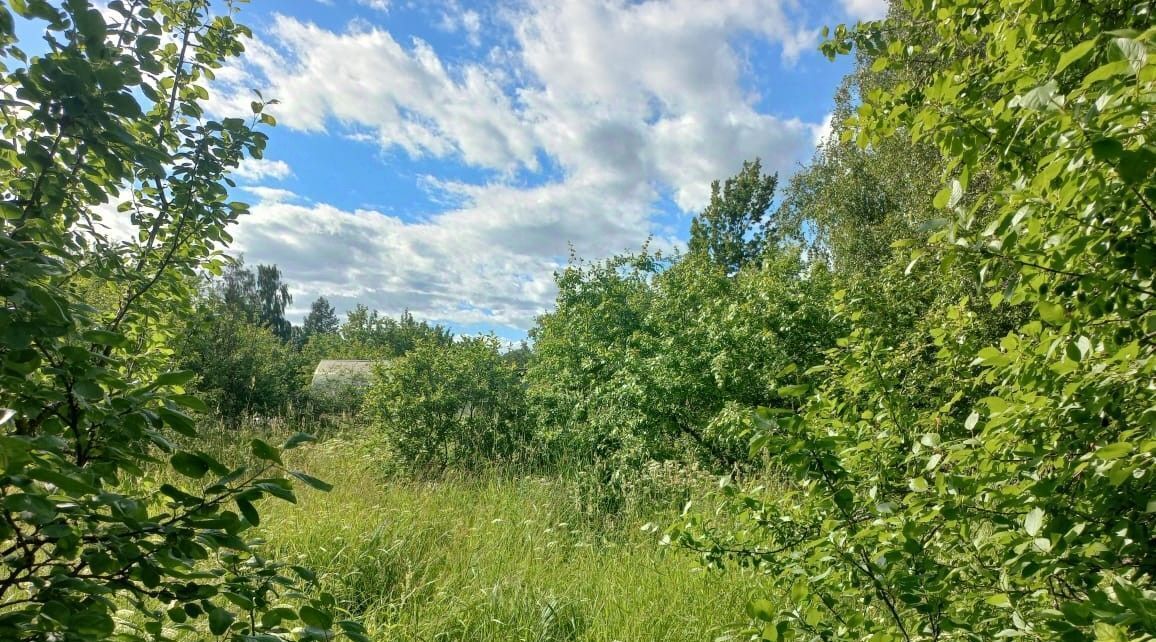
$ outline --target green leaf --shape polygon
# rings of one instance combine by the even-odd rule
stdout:
[[[1041,301],[1037,303],[1037,310],[1042,320],[1054,326],[1062,325],[1067,319],[1067,315],[1063,306],[1046,301]]]
[[[107,639],[115,629],[115,625],[111,617],[106,613],[101,611],[89,610],[72,617],[69,622],[71,629],[85,639],[100,640]]]
[[[327,630],[331,626],[333,621],[330,615],[310,605],[304,605],[298,611],[299,617],[306,625],[316,627],[320,629]]]
[[[175,371],[162,374],[153,382],[152,387],[177,386],[182,385],[192,380],[195,376],[195,372],[189,371]]]
[[[984,600],[987,604],[1003,608],[1011,608],[1011,601],[1007,593],[998,593],[988,597]]]
[[[995,366],[1003,366],[1011,363],[1011,359],[997,348],[991,347],[985,347],[978,352],[976,361],[980,363]]]
[[[1103,621],[1099,621],[1094,624],[1095,642],[1128,642],[1129,636],[1117,626]]]
[[[73,469],[70,474],[65,474],[59,471],[42,467],[35,467],[27,470],[28,477],[51,484],[71,495],[76,496],[96,494],[100,491],[82,478],[80,471]]]
[[[296,497],[288,481],[281,479],[270,478],[261,480],[255,483],[254,487],[259,489],[275,497],[291,503],[296,503]]]
[[[172,402],[196,412],[205,413],[209,412],[208,406],[198,397],[192,395],[176,394],[168,397]]]
[[[1128,442],[1118,442],[1096,449],[1095,456],[1104,460],[1114,460],[1129,454],[1133,451],[1134,445]]]
[[[255,527],[260,525],[260,515],[251,502],[238,496],[235,501],[242,515],[249,524]]]
[[[915,477],[910,480],[909,486],[912,491],[919,493],[925,492],[929,490],[928,482],[922,477]]]
[[[1133,74],[1139,73],[1146,63],[1147,53],[1147,49],[1143,42],[1130,38],[1116,38],[1111,41],[1115,49],[1128,64]]]
[[[198,479],[204,477],[209,470],[209,465],[198,454],[185,451],[174,453],[170,459],[170,463],[175,470],[181,474],[191,478]]]
[[[1139,185],[1146,181],[1156,163],[1156,154],[1146,148],[1137,150],[1127,150],[1120,153],[1116,167],[1118,174],[1124,182],[1133,185]]]
[[[937,209],[943,209],[947,207],[952,197],[952,189],[950,185],[948,185],[939,190],[933,198],[933,206]]]
[[[332,485],[317,478],[300,471],[291,471],[290,475],[315,489],[326,492],[330,491],[333,487]]]
[[[274,462],[278,464],[282,464],[280,453],[277,449],[261,439],[253,439],[251,442],[251,449],[254,456],[262,460]]]
[[[281,449],[287,450],[295,448],[300,445],[305,443],[318,441],[315,436],[306,433],[297,432],[286,440]]]
[[[73,391],[77,397],[88,400],[98,400],[104,397],[104,390],[95,382],[87,380],[78,380],[73,385]]]
[[[165,423],[184,436],[194,437],[197,435],[194,420],[186,415],[177,411],[163,407],[156,410],[157,414]]]
[[[1119,158],[1123,150],[1123,145],[1117,140],[1109,138],[1101,138],[1094,141],[1091,146],[1093,156],[1098,160],[1108,162]]]
[[[1129,62],[1125,60],[1121,60],[1102,65],[1094,70],[1085,77],[1081,86],[1089,87],[1097,82],[1113,79],[1118,76],[1125,76],[1133,74],[1132,68]]]
[[[1056,74],[1061,72],[1074,63],[1084,58],[1094,47],[1096,43],[1096,39],[1090,39],[1078,44],[1062,54],[1057,65]]]
[[[799,397],[804,395],[809,390],[809,386],[805,384],[795,384],[780,387],[775,390],[776,394],[783,397]]]
[[[797,604],[803,602],[810,594],[807,583],[801,580],[793,584],[789,594],[790,599]]]
[[[762,598],[749,601],[746,606],[746,611],[749,617],[766,622],[770,622],[774,617],[774,608],[772,602]]]
[[[1025,531],[1031,536],[1035,536],[1040,532],[1045,514],[1042,509],[1035,507],[1025,516],[1024,525]]]
[[[222,608],[218,607],[210,611],[208,619],[210,632],[214,635],[219,636],[224,635],[228,630],[235,620],[234,615]]]
[[[1057,84],[1053,79],[1012,100],[1009,105],[1014,107],[1016,106],[1031,110],[1047,110],[1056,109],[1062,97],[1059,93]]]
[[[127,343],[126,337],[120,333],[94,329],[84,332],[82,336],[85,341],[91,343],[104,346],[121,347]]]

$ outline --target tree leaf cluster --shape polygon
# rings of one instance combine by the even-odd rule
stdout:
[[[774,640],[1150,640],[1156,634],[1153,539],[1154,369],[1156,219],[1151,110],[1156,94],[1152,3],[1009,0],[907,0],[894,3],[888,20],[832,30],[822,48],[831,56],[856,52],[859,68],[849,83],[832,139],[794,185],[784,206],[846,286],[835,292],[835,311],[849,326],[815,370],[820,379],[793,404],[768,405],[757,412],[752,452],[764,453],[784,474],[774,487],[726,484],[730,509],[723,518],[692,515],[670,533],[672,541],[701,551],[712,565],[750,565],[765,572],[770,589],[747,609],[758,637]],[[922,171],[903,161],[903,151],[931,160]]]
[[[214,70],[241,51],[249,30],[237,23],[233,6],[196,0],[109,2],[22,0],[0,5],[0,422],[0,640],[160,640],[176,635],[209,635],[228,640],[328,640],[339,634],[365,641],[361,625],[342,619],[332,596],[316,592],[311,572],[267,559],[247,537],[265,497],[294,501],[292,477],[317,488],[325,485],[285,470],[277,446],[254,442],[252,464],[232,468],[192,446],[206,404],[186,389],[195,373],[174,370],[172,344],[192,306],[200,272],[218,267],[232,225],[248,208],[229,199],[230,173],[244,157],[260,157],[265,147],[265,100],[254,101],[252,118],[208,119],[202,107]],[[45,36],[33,57],[20,49],[13,13]],[[102,221],[113,218],[133,231],[128,240],[111,236]],[[172,481],[154,481],[157,467],[168,467]]]

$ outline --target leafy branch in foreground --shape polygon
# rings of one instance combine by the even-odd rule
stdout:
[[[1010,0],[905,1],[894,7],[889,21],[838,29],[823,47],[831,56],[858,48],[866,77],[859,107],[835,131],[873,152],[902,139],[936,148],[944,160],[945,186],[924,198],[942,217],[923,226],[926,235],[896,244],[896,261],[872,276],[874,289],[848,290],[837,309],[853,326],[814,374],[825,377],[792,409],[759,411],[760,432],[752,445],[789,473],[783,488],[731,491],[737,527],[698,518],[671,534],[674,540],[705,551],[715,563],[733,559],[760,565],[774,581],[769,598],[752,601],[749,611],[764,639],[829,640],[1151,640],[1156,633],[1156,551],[1153,547],[1156,438],[1156,321],[1153,276],[1156,272],[1156,170],[1151,109],[1156,97],[1156,30],[1151,28],[1153,3]],[[905,337],[871,315],[882,299],[936,272],[956,298],[926,303],[930,324]],[[976,344],[978,320],[1004,309],[1015,322],[1001,336]]]
[[[247,155],[260,157],[267,137],[255,128],[273,122],[261,100],[253,103],[253,118],[206,119],[201,106],[214,69],[239,52],[249,31],[235,22],[232,2],[213,9],[207,0],[113,0],[103,12],[87,1],[20,0],[0,7],[0,276],[0,520],[0,639],[15,640],[167,639],[182,629],[235,640],[332,639],[337,629],[354,639],[366,639],[358,623],[337,620],[333,598],[308,592],[313,579],[308,570],[266,561],[243,535],[260,520],[254,503],[266,496],[294,502],[292,478],[324,490],[326,483],[285,468],[280,453],[309,439],[299,435],[278,448],[257,440],[251,444],[256,467],[228,468],[206,453],[178,448],[173,436],[196,437],[193,413],[205,411],[202,401],[184,392],[190,373],[168,371],[172,354],[166,346],[189,305],[198,272],[220,269],[220,248],[231,240],[226,229],[248,208],[227,198],[228,173]],[[18,47],[12,12],[44,31],[43,53],[30,57]],[[159,469],[164,463],[184,480],[153,487],[145,468]],[[129,238],[114,237],[101,222],[114,217],[132,230]]]

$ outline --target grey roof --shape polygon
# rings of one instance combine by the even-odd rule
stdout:
[[[368,386],[372,378],[374,366],[382,362],[371,360],[321,360],[315,370],[311,383],[312,388],[330,387],[344,385],[362,387]]]

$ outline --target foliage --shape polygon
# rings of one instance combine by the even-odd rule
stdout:
[[[805,267],[796,248],[779,246],[767,249],[759,262],[749,264],[729,277],[720,266],[700,256],[690,254],[654,280],[655,299],[647,317],[647,330],[641,358],[628,362],[641,383],[632,402],[647,412],[649,420],[659,425],[658,431],[688,437],[707,464],[733,466],[748,461],[746,445],[750,423],[732,410],[766,405],[807,380],[801,373],[821,360],[823,351],[833,343],[838,325],[832,323],[829,305],[831,284],[824,266]]]
[[[453,340],[452,333],[444,327],[424,321],[418,322],[409,311],[403,312],[396,321],[362,305],[358,305],[347,314],[347,319],[340,329],[341,339],[348,344],[366,350],[378,352],[387,357],[402,356],[423,342],[430,342],[442,345],[449,345]]]
[[[304,319],[302,327],[303,334],[306,339],[317,334],[334,334],[339,330],[340,322],[335,310],[326,297],[321,296],[311,304],[310,311]]]
[[[575,261],[556,276],[558,292],[554,311],[541,316],[532,332],[535,353],[526,374],[529,402],[535,416],[536,439],[548,454],[577,453],[580,458],[607,458],[618,454],[635,453],[640,462],[648,451],[661,458],[657,450],[643,444],[644,433],[640,426],[646,419],[645,410],[634,407],[623,399],[625,368],[630,355],[637,353],[636,340],[643,334],[646,313],[651,301],[649,281],[665,259],[645,253],[635,256],[621,256],[585,266]]]
[[[192,384],[203,396],[213,414],[233,424],[253,415],[269,416],[283,414],[300,396],[299,371],[304,367],[304,358],[292,345],[283,341],[268,328],[253,324],[220,302],[211,299],[201,302],[195,313],[191,315],[184,334],[173,342],[180,366],[197,374]]]
[[[881,273],[880,290],[923,279],[921,264],[941,275],[936,299],[905,337],[872,320],[873,298],[850,290],[837,308],[854,326],[822,366],[823,382],[796,402],[760,412],[761,435],[753,443],[791,476],[784,488],[735,492],[734,517],[747,520],[740,528],[693,520],[675,536],[717,562],[730,558],[761,566],[776,583],[768,596],[747,606],[764,639],[887,640],[986,640],[1011,636],[1045,640],[1150,640],[1156,629],[1152,525],[1154,397],[1153,263],[1156,251],[1151,108],[1156,94],[1151,2],[907,1],[885,22],[837,29],[823,47],[833,55],[858,47],[878,80],[838,133],[874,151],[897,139],[934,147],[945,161],[945,184],[930,200],[940,219],[931,221]],[[927,397],[904,393],[910,379],[929,382]],[[881,209],[896,219],[905,213],[893,203]],[[970,325],[985,316],[992,320],[977,332]]]
[[[280,270],[274,265],[259,265],[257,273],[257,292],[259,304],[258,318],[260,325],[267,328],[285,342],[292,336],[293,326],[284,316],[286,308],[292,301],[287,284],[282,283]]]
[[[735,272],[748,263],[761,257],[768,245],[771,230],[764,218],[773,201],[778,180],[776,175],[762,175],[760,159],[745,162],[740,172],[721,185],[717,180],[712,183],[710,202],[701,214],[692,220],[688,246],[691,253],[704,253],[729,274]]]
[[[732,274],[704,253],[695,252],[670,260],[647,254],[619,257],[589,266],[573,265],[558,276],[559,295],[555,311],[542,316],[534,332],[535,354],[527,373],[532,410],[536,411],[541,441],[561,444],[549,447],[616,462],[608,468],[605,483],[618,466],[637,467],[649,460],[700,459],[714,469],[733,467],[747,461],[744,435],[751,423],[736,407],[753,408],[777,399],[776,388],[801,384],[799,365],[818,362],[835,335],[828,307],[830,283],[823,266],[805,267],[796,248],[778,244],[766,248],[759,261],[748,263]]]
[[[235,22],[230,6],[213,8],[198,0],[108,3],[105,13],[86,1],[23,0],[0,6],[3,135],[0,148],[0,404],[0,639],[14,640],[160,639],[164,631],[204,631],[230,640],[331,639],[338,627],[363,640],[358,624],[335,621],[333,600],[301,594],[311,574],[264,559],[242,537],[261,518],[253,503],[264,496],[295,499],[280,449],[257,439],[250,445],[256,464],[230,468],[203,452],[174,446],[175,435],[192,438],[197,430],[187,411],[204,411],[204,403],[182,390],[192,374],[168,371],[176,317],[188,309],[197,270],[218,268],[218,249],[230,239],[225,228],[247,209],[227,200],[226,175],[247,153],[259,157],[267,138],[254,127],[273,122],[256,100],[252,121],[204,118],[201,105],[212,70],[240,51],[246,29]],[[12,12],[45,31],[44,55],[29,57],[18,49]],[[109,310],[88,305],[82,296],[92,283],[113,282],[122,289]],[[136,231],[130,240],[109,238],[100,217],[126,217]],[[175,482],[150,488],[142,469],[167,462]],[[296,475],[309,486],[326,486],[312,477]],[[307,439],[300,435],[283,444],[289,449]]]
[[[287,284],[283,283],[280,270],[276,265],[258,265],[256,274],[246,268],[242,257],[231,261],[220,278],[212,283],[211,290],[228,311],[250,323],[266,328],[283,341],[289,340],[293,334],[292,324],[284,317],[286,308],[292,301]]]
[[[404,355],[378,367],[374,383],[366,393],[363,412],[371,426],[380,431],[398,459],[415,469],[475,466],[512,457],[528,441],[524,393],[516,365],[503,359],[496,337],[464,338],[448,345],[433,341],[422,342]]]

